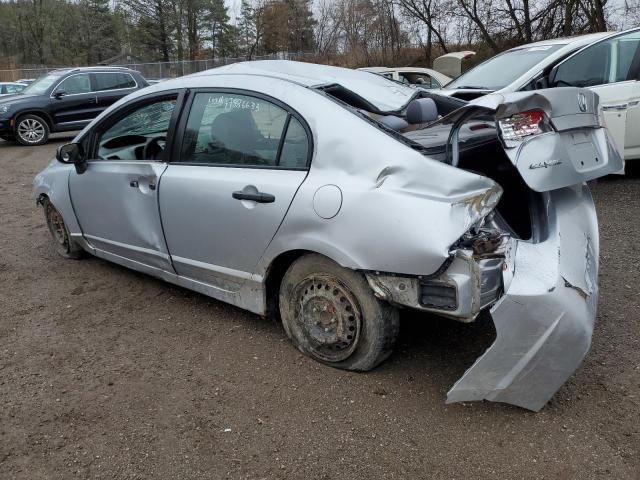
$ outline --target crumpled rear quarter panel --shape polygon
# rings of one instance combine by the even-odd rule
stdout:
[[[599,240],[595,208],[587,185],[580,185],[549,192],[546,207],[549,220],[549,236],[542,243],[512,242],[512,272],[506,272],[505,279],[513,275],[504,295],[490,310],[496,328],[497,338],[489,348],[449,391],[447,403],[487,399],[486,400],[509,403],[536,411],[541,409],[581,363],[589,348],[596,315]]]
[[[314,156],[308,176],[299,189],[279,230],[262,258],[259,270],[264,271],[276,256],[289,250],[304,249],[323,254],[348,268],[427,276],[436,271],[449,256],[449,247],[481,217],[481,199],[489,192],[500,193],[500,187],[491,179],[455,168],[430,159],[395,139],[328,99],[318,95],[318,103],[292,106],[308,118],[331,118],[330,122],[310,122],[315,146]],[[343,195],[339,212],[331,218],[322,218],[314,209],[314,197],[320,188],[334,184]],[[313,112],[307,111],[313,104]]]

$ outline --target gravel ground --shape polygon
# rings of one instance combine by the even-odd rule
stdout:
[[[0,142],[0,479],[142,478],[155,479],[258,479],[573,478],[640,479],[640,279],[640,173],[604,179],[594,185],[601,229],[600,309],[592,348],[583,365],[538,415],[509,405],[486,403],[444,405],[446,391],[491,343],[494,333],[490,320],[467,326],[416,314],[402,317],[402,334],[396,353],[375,371],[360,375],[327,368],[301,355],[289,344],[280,325],[233,307],[95,258],[71,262],[56,256],[40,211],[31,197],[31,180],[52,156],[60,139],[42,147],[28,148]]]

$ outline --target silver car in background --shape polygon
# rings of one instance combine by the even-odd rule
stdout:
[[[437,314],[461,322],[473,322],[482,311],[489,310],[498,332],[495,342],[449,391],[448,402],[488,399],[539,410],[580,364],[589,347],[596,313],[599,244],[595,208],[585,182],[620,169],[621,161],[598,118],[598,96],[587,90],[572,88],[487,96],[475,104],[411,88],[366,72],[296,62],[268,61],[236,64],[161,83],[127,96],[98,117],[70,144],[60,147],[55,160],[34,179],[34,196],[42,207],[59,253],[77,259],[86,252],[260,314],[279,313],[286,332],[298,349],[319,361],[338,368],[363,371],[375,367],[391,353],[399,328],[399,307]]]

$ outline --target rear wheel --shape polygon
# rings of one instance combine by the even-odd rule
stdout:
[[[36,115],[29,114],[21,117],[17,120],[15,127],[15,138],[20,144],[30,146],[41,145],[47,142],[50,133],[48,125],[42,118]]]
[[[47,225],[53,239],[56,250],[59,254],[65,258],[72,259],[79,259],[85,256],[85,251],[73,241],[70,236],[61,214],[46,197],[43,201],[43,208]]]
[[[281,316],[286,333],[299,350],[314,359],[337,368],[361,371],[370,370],[386,359],[391,353],[399,331],[399,317],[397,309],[377,299],[362,274],[342,267],[324,256],[309,253],[292,264],[282,280],[279,299]]]

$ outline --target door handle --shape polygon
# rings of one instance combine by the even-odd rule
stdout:
[[[131,182],[130,180],[129,186],[133,188],[138,188],[139,186],[139,182],[136,180],[132,180]]]
[[[273,203],[275,200],[275,196],[270,194],[261,192],[253,193],[241,191],[235,191],[231,194],[233,198],[239,200],[247,200],[254,201],[258,203]]]
[[[607,105],[603,106],[602,109],[606,111],[609,110],[623,110],[627,108],[629,104],[627,103],[621,103],[623,104]]]

